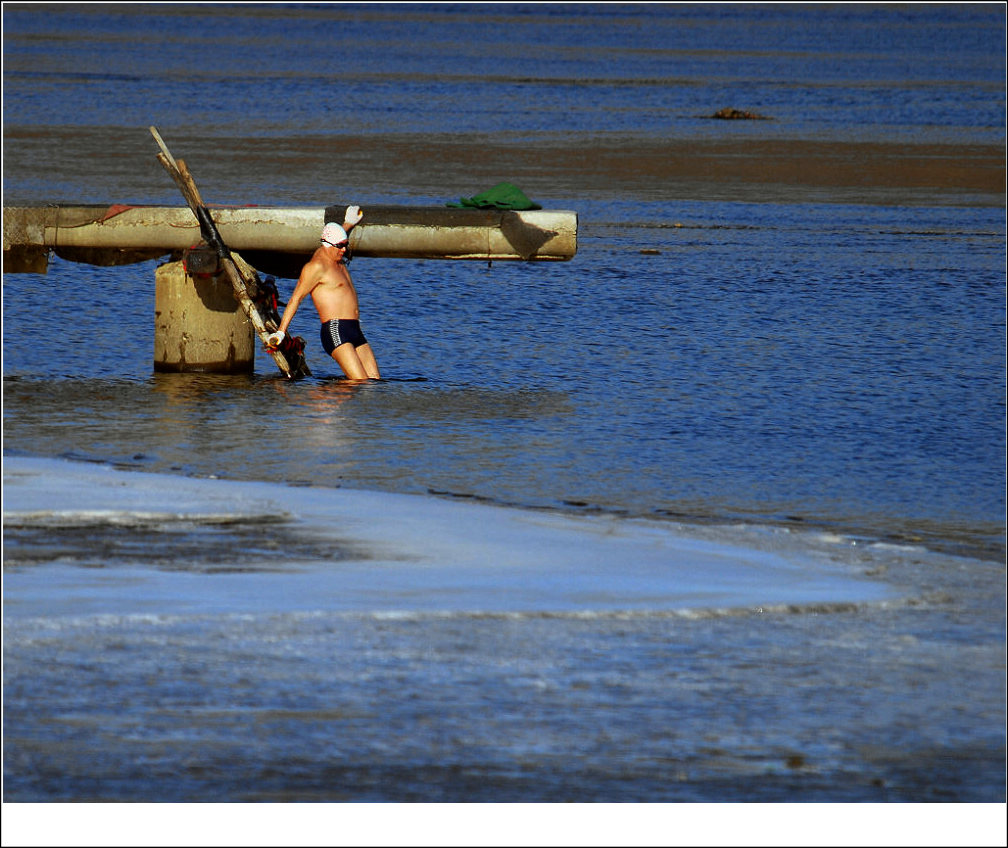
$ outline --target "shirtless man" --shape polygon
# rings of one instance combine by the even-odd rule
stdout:
[[[321,322],[320,338],[323,347],[339,365],[347,377],[353,380],[380,379],[380,373],[372,350],[360,328],[358,298],[344,260],[348,245],[348,233],[362,218],[363,214],[358,206],[348,206],[343,226],[330,222],[323,227],[320,246],[302,269],[297,285],[285,308],[278,330],[269,337],[269,343],[276,345],[280,343],[302,300],[310,293]]]

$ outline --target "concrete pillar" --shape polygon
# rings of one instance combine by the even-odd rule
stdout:
[[[254,369],[255,344],[256,338],[253,328],[235,298],[230,281],[224,273],[188,275],[181,260],[160,265],[156,270],[155,295],[154,371],[162,372],[252,373]]]

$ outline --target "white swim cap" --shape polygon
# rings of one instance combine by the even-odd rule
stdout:
[[[334,246],[340,243],[348,240],[348,235],[341,225],[334,223],[327,223],[324,227],[321,236],[321,240]]]

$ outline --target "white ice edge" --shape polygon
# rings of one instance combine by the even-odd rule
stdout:
[[[694,537],[672,523],[607,516],[580,516],[453,501],[427,496],[302,487],[116,470],[107,466],[52,459],[4,457],[4,525],[161,523],[287,520],[293,529],[364,553],[357,558],[307,561],[285,560],[277,572],[213,574],[163,570],[143,562],[84,569],[67,562],[4,570],[4,618],[124,614],[219,614],[314,611],[380,613],[571,613],[602,611],[681,611],[878,602],[894,598],[891,588],[826,555],[793,544],[756,546]]]

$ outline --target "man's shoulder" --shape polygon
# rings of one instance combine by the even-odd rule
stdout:
[[[304,264],[302,273],[307,272],[318,271],[320,272],[326,268],[327,264],[324,259],[317,252]]]

